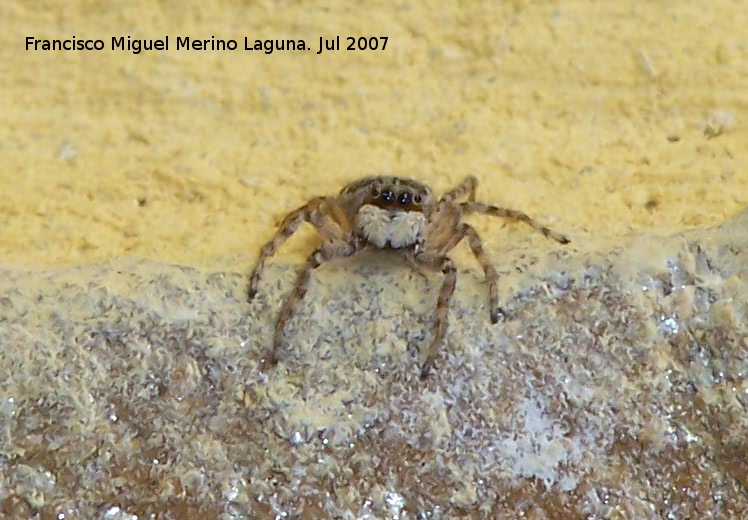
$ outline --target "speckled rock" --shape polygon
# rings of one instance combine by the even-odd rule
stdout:
[[[270,370],[264,363],[277,310],[293,279],[293,266],[270,262],[256,302],[244,302],[244,273],[208,273],[172,265],[127,261],[41,272],[2,271],[0,283],[0,357],[5,374],[0,382],[0,512],[9,518],[317,518],[735,518],[748,507],[748,454],[747,213],[721,226],[672,236],[639,235],[612,251],[601,251],[577,238],[568,249],[547,245],[535,255],[511,251],[499,260],[502,302],[509,313],[506,321],[493,326],[488,318],[487,297],[476,266],[463,263],[451,309],[448,340],[429,379],[420,380],[421,348],[428,346],[439,277],[422,275],[381,253],[321,268],[288,328],[281,363]]]

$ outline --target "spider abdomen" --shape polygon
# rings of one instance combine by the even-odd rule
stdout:
[[[370,204],[364,204],[356,214],[354,221],[356,232],[368,242],[379,248],[389,247],[395,249],[411,247],[422,241],[424,236],[427,220],[423,213],[419,211],[392,211]]]

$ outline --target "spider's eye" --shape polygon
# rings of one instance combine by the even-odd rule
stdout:
[[[374,186],[371,190],[371,194],[374,198],[378,198],[380,196],[381,192],[379,187]]]
[[[413,201],[415,204],[419,204],[421,203],[423,199],[421,195],[419,194],[415,194],[413,197]]]
[[[381,197],[383,201],[387,203],[391,202],[394,198],[394,193],[390,190],[386,190],[381,193]]]
[[[405,206],[409,204],[411,200],[411,194],[407,192],[403,192],[400,196],[399,200],[400,204]]]

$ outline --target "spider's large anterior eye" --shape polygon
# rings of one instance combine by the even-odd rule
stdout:
[[[399,201],[401,205],[407,205],[410,203],[411,197],[410,193],[406,192],[405,192],[400,195]]]
[[[388,203],[392,201],[394,198],[394,194],[391,190],[386,190],[381,193],[381,196],[382,200]]]

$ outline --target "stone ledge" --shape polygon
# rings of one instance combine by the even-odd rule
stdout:
[[[143,518],[152,513],[211,518],[266,518],[284,513],[298,518],[513,518],[521,512],[533,518],[586,517],[738,517],[746,510],[748,367],[747,300],[748,212],[722,226],[665,237],[646,233],[610,253],[570,249],[530,258],[517,251],[503,256],[502,299],[511,315],[504,324],[490,325],[485,292],[474,266],[461,274],[450,314],[449,347],[438,355],[435,374],[420,381],[418,348],[428,342],[438,279],[414,274],[410,268],[375,255],[321,269],[288,329],[283,362],[269,372],[261,369],[281,297],[288,291],[293,269],[275,263],[268,268],[259,299],[249,307],[244,300],[245,273],[209,273],[172,265],[127,261],[41,272],[3,270],[0,282],[0,353],[6,373],[0,385],[0,506],[7,517],[67,515],[76,517]]]

